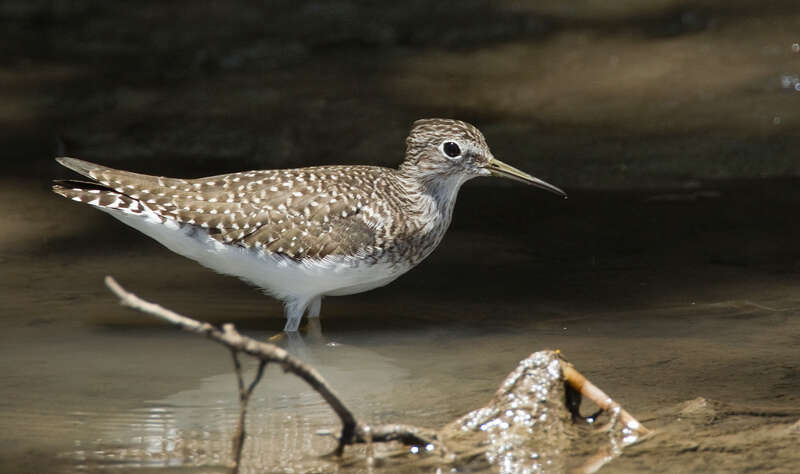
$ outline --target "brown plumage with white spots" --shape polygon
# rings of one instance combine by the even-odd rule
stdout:
[[[295,331],[305,311],[312,317],[319,316],[321,296],[357,293],[387,284],[426,258],[440,242],[450,222],[458,190],[466,180],[487,175],[504,176],[541,187],[565,197],[564,191],[494,159],[481,133],[470,124],[450,119],[428,119],[415,122],[406,142],[406,157],[398,169],[367,166],[325,166],[296,169],[248,171],[196,179],[167,178],[122,171],[71,158],[58,158],[58,162],[92,180],[87,182],[72,180],[57,181],[52,190],[65,197],[95,206],[151,237],[172,250],[220,272],[237,276],[258,286],[286,303],[287,331]]]

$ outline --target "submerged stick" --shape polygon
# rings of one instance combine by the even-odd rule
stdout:
[[[237,378],[237,382],[239,390],[240,411],[238,418],[236,431],[233,437],[233,460],[231,470],[231,474],[237,474],[241,465],[241,456],[246,436],[246,430],[245,426],[247,409],[250,398],[255,387],[262,377],[267,361],[260,360],[256,375],[248,386],[245,388],[241,365],[238,356],[238,351],[231,349],[231,353]],[[223,330],[228,331],[233,325],[225,325]]]
[[[400,424],[392,424],[390,425],[379,425],[377,426],[359,425],[359,429],[356,435],[356,441],[364,443],[370,442],[385,442],[398,441],[406,445],[425,445],[438,443],[443,448],[444,448],[436,431],[408,425]]]
[[[613,412],[618,412],[619,419],[625,427],[634,432],[639,437],[644,437],[652,432],[643,425],[609,396],[595,385],[579,372],[569,363],[562,359],[561,364],[562,371],[565,381],[569,385],[583,396],[595,403],[598,407],[604,411]]]

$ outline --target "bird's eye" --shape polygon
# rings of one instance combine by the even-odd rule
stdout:
[[[455,158],[462,154],[459,145],[454,142],[445,142],[442,146],[443,151],[447,156],[451,158]]]

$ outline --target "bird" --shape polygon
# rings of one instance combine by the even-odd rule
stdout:
[[[54,180],[53,191],[66,198],[93,206],[161,243],[166,248],[218,272],[240,278],[284,303],[285,333],[297,332],[303,316],[319,318],[322,297],[354,294],[385,286],[423,261],[440,243],[450,225],[459,188],[468,180],[482,176],[506,177],[567,197],[563,190],[495,158],[478,127],[455,119],[430,118],[414,121],[405,142],[405,158],[397,168],[360,165],[342,165],[248,171],[191,179],[171,178],[123,171],[73,158],[59,157],[55,161],[90,180]]]

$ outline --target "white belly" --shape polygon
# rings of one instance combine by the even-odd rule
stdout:
[[[323,295],[344,295],[362,292],[386,285],[410,269],[410,265],[399,265],[386,262],[369,265],[355,261],[351,258],[338,256],[300,262],[278,255],[269,254],[258,250],[224,244],[214,239],[203,229],[195,226],[182,225],[170,220],[164,220],[153,214],[147,216],[127,214],[110,209],[100,208],[124,223],[149,236],[174,252],[191,259],[220,273],[235,276],[263,289],[271,295],[281,300],[296,299],[310,299]]]

